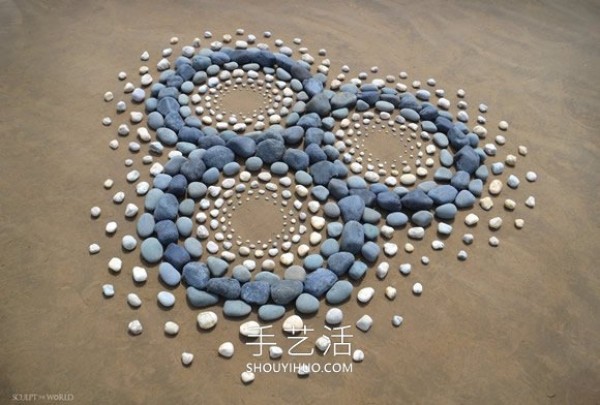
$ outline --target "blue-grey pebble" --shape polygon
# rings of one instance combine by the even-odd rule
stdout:
[[[258,312],[258,316],[262,321],[267,322],[271,322],[276,320],[284,316],[286,310],[285,306],[279,305],[270,304],[266,304],[259,307]]]
[[[349,277],[354,280],[358,280],[362,278],[366,273],[368,269],[367,265],[361,261],[356,260],[351,267],[348,272]]]
[[[341,211],[338,205],[334,202],[330,201],[331,202],[327,202],[323,207],[323,210],[326,217],[332,219],[337,219],[340,215]]]
[[[405,214],[401,212],[394,212],[396,213],[391,213],[387,215],[386,220],[386,224],[389,226],[396,228],[404,226],[408,221],[408,216]]]
[[[218,295],[226,299],[235,299],[239,298],[241,291],[241,286],[238,280],[228,277],[215,277],[210,279],[207,285],[207,291],[214,294]]]
[[[190,237],[185,239],[184,243],[184,247],[189,254],[193,259],[197,259],[201,257],[203,253],[203,250],[201,242],[197,239],[193,237]]]
[[[337,305],[342,303],[348,300],[352,294],[353,288],[352,283],[346,280],[339,280],[329,290],[326,295],[326,300],[329,304],[333,305]]]
[[[270,292],[271,298],[275,304],[282,305],[286,305],[294,300],[303,292],[304,286],[302,281],[296,280],[280,280],[270,285]]]
[[[318,311],[320,305],[319,300],[312,295],[307,293],[301,293],[297,298],[295,304],[296,309],[299,313],[306,314],[310,314],[314,313]]]
[[[319,254],[311,254],[304,258],[303,263],[304,268],[308,271],[313,271],[321,267],[323,267],[322,266],[324,262],[324,258]]]
[[[364,259],[368,262],[370,263],[374,263],[377,259],[379,257],[380,251],[379,245],[371,241],[369,241],[365,243],[361,249],[361,254]]]
[[[430,225],[433,219],[433,215],[432,213],[428,211],[423,210],[417,212],[412,215],[411,220],[415,225],[422,227],[426,227]]]
[[[153,234],[154,230],[155,223],[154,216],[150,213],[146,212],[139,217],[136,226],[136,230],[138,235],[142,238],[146,238]]]
[[[343,224],[339,222],[329,222],[326,228],[328,237],[333,238],[337,238],[342,234],[343,228]]]
[[[169,263],[179,271],[183,269],[184,265],[190,262],[191,258],[188,252],[181,246],[175,243],[170,243],[164,251],[163,260]]]
[[[162,281],[169,286],[173,287],[179,285],[181,278],[181,273],[170,264],[166,262],[162,262],[159,266],[159,275]]]
[[[144,240],[141,245],[141,255],[143,259],[149,263],[157,263],[162,259],[164,251],[163,246],[158,239],[151,237]]]
[[[190,305],[196,308],[203,308],[213,306],[219,302],[219,297],[218,295],[201,290],[197,289],[191,286],[186,289],[186,296]]]
[[[237,265],[233,268],[232,273],[232,277],[238,280],[242,284],[246,283],[250,281],[252,276],[250,271],[245,266],[241,265]]]
[[[441,219],[454,219],[456,215],[457,211],[457,207],[452,203],[447,203],[437,207],[435,210],[435,216]]]
[[[226,261],[220,258],[213,256],[209,256],[206,263],[213,277],[221,277],[227,272],[229,265]]]
[[[177,228],[180,236],[185,238],[189,237],[192,233],[193,228],[193,224],[192,220],[188,217],[184,216],[181,216],[177,219],[176,224]]]
[[[339,243],[336,239],[328,238],[321,244],[320,251],[321,256],[325,258],[327,258],[333,254],[338,252],[340,249]]]
[[[308,293],[318,298],[322,297],[335,283],[339,278],[331,271],[327,269],[323,268],[319,268],[313,272],[309,273],[306,278],[304,284],[304,292]]]
[[[223,308],[223,314],[228,317],[243,317],[248,315],[251,311],[252,307],[242,300],[225,300]]]
[[[262,271],[258,273],[254,276],[254,281],[265,281],[271,285],[272,285],[280,280],[280,278],[277,274],[266,271]]]
[[[466,190],[461,190],[457,195],[454,202],[457,208],[461,209],[464,208],[470,208],[474,206],[476,199],[476,198],[470,191]]]
[[[327,199],[329,195],[329,190],[325,187],[321,185],[319,185],[312,188],[311,191],[312,196],[317,200],[321,202],[325,202]]]

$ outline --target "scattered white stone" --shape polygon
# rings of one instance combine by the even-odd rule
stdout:
[[[124,235],[122,239],[121,244],[124,250],[131,251],[135,249],[137,245],[137,240],[131,235]]]
[[[394,300],[397,294],[397,290],[396,288],[392,286],[388,286],[385,290],[385,296],[390,300]]]
[[[510,199],[506,199],[504,203],[504,206],[506,209],[511,211],[515,209],[517,204],[516,203],[514,200]]]
[[[292,263],[293,265],[294,258],[294,254],[292,253],[285,253],[280,256],[280,263],[285,266],[290,266]]]
[[[113,197],[113,201],[115,204],[119,204],[123,202],[125,198],[125,193],[121,191],[118,191]]]
[[[254,321],[248,321],[240,325],[239,329],[239,333],[242,335],[247,337],[252,336],[258,336],[260,333],[260,325],[258,322]]]
[[[508,122],[504,121],[500,121],[498,125],[498,128],[501,130],[505,131],[507,130],[509,126]]]
[[[358,362],[362,362],[364,359],[364,353],[362,350],[358,349],[353,352],[352,357],[353,361]]]
[[[430,260],[428,256],[422,256],[421,259],[421,263],[425,265],[428,265],[430,262]]]
[[[489,242],[490,246],[495,247],[497,247],[498,246],[500,242],[498,238],[494,236],[493,236],[489,238]]]
[[[399,327],[403,322],[403,317],[399,315],[394,315],[392,318],[392,325],[395,327]]]
[[[380,231],[383,237],[387,239],[391,239],[393,236],[394,232],[394,228],[391,227],[386,225],[382,225],[384,226],[381,226]]]
[[[526,206],[530,208],[534,208],[536,203],[535,198],[536,197],[530,196],[526,199],[525,204]]]
[[[330,308],[326,314],[325,321],[329,324],[335,325],[341,323],[343,319],[343,313],[341,309],[337,308]]]
[[[96,206],[95,206],[90,209],[90,215],[95,218],[97,218],[100,216],[101,212],[101,208]]]
[[[537,179],[537,175],[536,173],[532,171],[528,171],[526,174],[526,177],[527,181],[531,182],[535,182]]]
[[[375,293],[375,292],[374,288],[370,287],[365,287],[361,289],[360,289],[357,295],[357,300],[362,303],[368,303],[373,297]]]
[[[147,280],[147,272],[145,268],[138,266],[134,266],[132,270],[132,276],[135,282],[139,283],[144,282]]]
[[[520,145],[518,148],[518,153],[523,156],[526,156],[528,152],[528,148],[526,146]]]
[[[217,324],[218,318],[217,314],[211,311],[206,311],[199,313],[197,317],[197,322],[199,327],[204,330],[207,330],[212,328]]]
[[[457,255],[457,258],[462,261],[466,260],[468,257],[468,255],[466,251],[462,250],[460,250]]]
[[[440,250],[444,249],[445,245],[442,241],[438,240],[434,240],[433,242],[432,240],[431,246],[433,250]]]
[[[310,366],[306,363],[301,363],[299,368],[298,369],[298,376],[304,377],[309,375],[310,373]]]
[[[130,333],[133,335],[138,335],[142,333],[143,329],[141,322],[138,320],[132,320],[128,325],[129,334]]]
[[[294,334],[301,331],[304,325],[302,318],[301,318],[297,315],[292,315],[284,320],[283,325],[282,327],[284,332],[290,333]]]
[[[121,259],[117,257],[114,257],[110,259],[108,263],[108,268],[112,271],[116,273],[120,272],[122,268],[122,261]]]
[[[219,355],[220,355],[226,358],[230,358],[233,356],[234,352],[234,347],[233,343],[229,342],[225,342],[219,346],[218,351]]]
[[[390,266],[388,262],[380,262],[376,269],[376,274],[377,278],[382,279],[383,279],[387,276],[389,269]]]
[[[468,245],[472,244],[474,240],[474,236],[472,234],[468,233],[466,234],[464,234],[462,239],[464,244]]]
[[[497,195],[501,193],[503,186],[502,181],[498,179],[495,179],[490,183],[489,188],[489,193],[493,195]]]
[[[326,224],[326,220],[322,217],[318,216],[312,216],[310,221],[311,225],[314,229],[318,231],[323,229]]]
[[[505,161],[506,165],[511,167],[515,167],[516,166],[517,158],[515,155],[510,154],[506,157]]]
[[[118,140],[114,139],[109,142],[109,147],[114,150],[118,149],[119,145],[119,144]]]
[[[371,327],[373,323],[373,319],[368,315],[363,315],[356,323],[356,327],[360,330],[364,332],[367,332]]]
[[[422,227],[412,227],[408,229],[408,234],[409,238],[414,239],[420,240],[421,238],[422,240],[425,235],[425,229]]]
[[[194,356],[192,353],[187,352],[183,352],[181,355],[181,361],[184,366],[188,366],[193,362]]]
[[[417,282],[413,285],[412,290],[415,295],[419,295],[422,293],[423,289],[423,288],[422,284]]]
[[[104,296],[108,298],[113,297],[115,293],[114,288],[115,287],[111,284],[105,284],[102,286],[103,294]]]
[[[519,219],[515,219],[514,224],[515,222],[515,226],[517,229],[521,229],[524,227],[525,221],[523,219],[517,218]]]
[[[109,102],[113,100],[114,98],[114,96],[112,92],[109,91],[104,94],[104,101]]]
[[[409,263],[403,263],[399,266],[399,270],[403,275],[407,275],[411,273],[412,269],[412,265]]]
[[[108,234],[114,234],[117,230],[118,225],[117,222],[113,221],[109,222],[108,222],[105,227],[105,232]]]
[[[270,346],[269,351],[269,355],[271,359],[277,359],[281,358],[283,354],[283,350],[281,347],[277,346]]]
[[[127,296],[127,300],[128,304],[132,307],[137,308],[141,306],[142,302],[138,295],[134,293],[129,293]]]
[[[407,253],[411,253],[413,252],[415,248],[413,247],[415,246],[410,243],[405,243],[404,248],[404,249]]]
[[[169,335],[173,336],[178,334],[179,330],[179,325],[176,323],[171,321],[167,321],[164,326],[164,332],[168,335]]]
[[[398,248],[397,244],[390,242],[386,242],[384,245],[384,250],[385,254],[391,257],[395,256],[398,250]]]
[[[101,251],[99,250],[101,249],[99,245],[95,243],[94,243],[90,245],[89,246],[89,253],[91,254],[95,254]]]
[[[250,371],[245,371],[241,373],[241,381],[245,384],[249,384],[255,380],[255,373],[254,373]]]
[[[488,196],[484,197],[485,198],[480,199],[479,204],[483,210],[488,211],[492,208],[494,204],[492,198]]]
[[[469,213],[465,218],[464,223],[468,226],[473,226],[477,224],[479,220],[479,218],[476,214],[472,213]]]
[[[324,352],[328,350],[331,345],[331,340],[328,336],[322,335],[316,340],[315,345],[319,351]]]

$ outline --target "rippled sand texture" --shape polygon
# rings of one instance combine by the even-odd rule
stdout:
[[[19,394],[73,394],[74,403],[164,403],[168,402],[265,403],[596,403],[600,400],[600,284],[597,267],[599,160],[597,103],[600,92],[600,9],[597,2],[502,2],[497,5],[446,1],[398,3],[393,1],[361,2],[300,2],[260,1],[249,3],[148,2],[1,1],[0,6],[0,119],[3,144],[0,153],[0,396],[2,404]],[[516,166],[521,178],[527,170],[536,170],[540,179],[527,189],[537,197],[536,209],[520,211],[526,223],[524,230],[500,229],[501,246],[493,250],[485,242],[489,233],[483,226],[475,230],[476,244],[465,264],[457,262],[455,254],[461,247],[459,235],[452,235],[443,254],[428,252],[433,262],[403,279],[394,268],[385,282],[378,282],[372,272],[362,284],[375,286],[379,295],[365,308],[351,302],[342,307],[348,321],[369,313],[376,321],[367,335],[357,331],[352,345],[365,351],[365,362],[355,365],[353,374],[319,374],[302,380],[293,374],[259,374],[251,386],[243,386],[238,377],[255,350],[237,338],[238,321],[221,321],[211,333],[199,333],[195,326],[196,312],[185,305],[181,287],[175,309],[163,312],[154,303],[159,284],[153,272],[144,288],[133,287],[129,274],[137,255],[124,256],[124,272],[118,277],[110,276],[105,264],[119,248],[119,238],[106,239],[102,227],[88,218],[91,205],[101,204],[104,219],[123,215],[101,183],[108,177],[126,173],[122,155],[108,149],[109,132],[99,124],[103,116],[113,114],[112,107],[102,102],[103,92],[123,89],[115,77],[120,69],[135,75],[144,49],[156,56],[174,34],[186,45],[208,28],[218,37],[241,27],[258,36],[267,29],[289,43],[297,35],[313,53],[325,46],[334,72],[347,62],[355,74],[377,64],[382,76],[407,70],[410,80],[433,78],[453,97],[457,88],[465,88],[471,110],[481,101],[489,105],[488,129],[503,118],[511,124],[505,154],[525,143],[531,153]],[[235,106],[232,98],[223,101],[226,108],[252,113],[257,97],[246,95]],[[239,348],[231,360],[217,358],[216,348],[229,339]],[[125,293],[136,290],[145,303],[137,312],[125,305]],[[127,322],[137,317],[145,324],[144,334],[133,338],[126,333]],[[175,319],[182,327],[177,338],[165,338],[161,325]],[[265,204],[255,202],[243,209],[256,208],[265,221],[280,221]],[[112,281],[119,295],[109,300],[102,298],[101,285]],[[181,351],[192,351],[196,357],[190,369],[179,365]],[[399,297],[391,303],[382,296],[386,284],[398,287]],[[94,240],[101,241],[103,252],[90,259],[86,247]],[[257,225],[254,219],[235,223],[241,236]],[[409,293],[414,281],[423,282],[424,293],[418,299]],[[388,322],[398,312],[406,322],[396,330]],[[325,309],[309,321],[322,326]],[[528,195],[525,190],[515,194],[522,202]],[[279,322],[274,324],[278,339],[282,339]]]

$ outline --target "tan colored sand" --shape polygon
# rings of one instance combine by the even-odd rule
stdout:
[[[18,394],[72,394],[74,403],[143,403],[192,402],[265,404],[270,403],[597,403],[600,398],[600,282],[598,276],[598,126],[600,11],[594,2],[414,2],[403,5],[393,1],[359,2],[153,2],[7,1],[0,1],[0,124],[3,142],[0,152],[0,322],[0,402],[9,403]],[[293,374],[260,374],[252,385],[245,388],[238,379],[256,348],[245,346],[237,336],[238,321],[222,322],[210,333],[199,333],[194,324],[197,311],[187,308],[182,287],[174,292],[179,299],[174,309],[165,312],[155,305],[155,293],[161,289],[153,267],[145,287],[133,287],[129,271],[137,262],[135,255],[124,256],[124,271],[112,277],[105,268],[126,229],[134,229],[122,219],[122,208],[111,204],[112,193],[125,188],[125,141],[117,153],[109,150],[110,131],[101,126],[102,116],[115,116],[111,105],[102,103],[102,94],[109,89],[119,95],[123,85],[115,76],[123,69],[135,80],[141,52],[148,50],[155,59],[173,34],[186,44],[209,28],[217,37],[241,27],[259,36],[266,29],[288,42],[298,35],[314,54],[321,46],[328,49],[334,71],[347,62],[356,74],[377,64],[382,75],[408,70],[409,80],[433,77],[452,96],[459,87],[466,89],[472,117],[478,101],[488,103],[490,136],[498,133],[493,124],[504,118],[511,124],[505,153],[524,143],[531,153],[517,163],[517,175],[535,169],[540,181],[511,195],[521,203],[531,190],[539,203],[533,211],[521,207],[512,215],[524,218],[527,226],[519,233],[508,225],[498,232],[502,244],[495,250],[486,246],[487,230],[482,225],[475,230],[476,242],[466,263],[458,263],[454,253],[463,246],[455,234],[442,255],[428,251],[428,240],[415,245],[433,259],[429,267],[417,266],[409,278],[401,278],[394,267],[385,282],[376,281],[372,272],[362,284],[375,286],[378,294],[366,308],[351,302],[342,307],[350,322],[368,312],[376,321],[370,333],[356,332],[351,344],[365,351],[366,359],[349,374],[318,374],[302,380]],[[230,361],[217,358],[216,349],[226,339],[235,342],[238,351]],[[162,326],[168,319],[178,322],[182,328],[176,339],[163,336]],[[103,223],[116,218],[122,228],[110,241],[103,235]],[[126,335],[126,324],[137,317],[146,329],[138,338]],[[134,311],[125,302],[126,293],[136,291],[145,303]],[[118,294],[110,300],[101,297],[101,284],[113,282]],[[180,352],[191,351],[196,357],[190,369],[179,366]],[[382,296],[385,285],[395,285],[400,293],[393,303]],[[102,205],[102,218],[96,223],[88,218],[91,205]],[[406,318],[403,327],[394,330],[388,322],[397,312]],[[423,296],[414,298],[409,287],[417,280],[424,284]],[[90,258],[86,246],[99,240],[103,252]],[[309,323],[319,330],[325,314],[325,306]],[[277,322],[273,324],[278,342],[289,347]],[[101,187],[109,175],[117,182],[110,192]],[[267,221],[273,213],[258,211]],[[475,210],[484,220],[492,215]],[[127,201],[143,201],[130,194]]]

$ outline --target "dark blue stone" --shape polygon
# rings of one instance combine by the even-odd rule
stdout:
[[[191,258],[189,254],[183,247],[178,245],[175,243],[170,243],[165,250],[164,253],[163,259],[170,264],[179,271],[181,271],[186,263],[190,262]]]
[[[453,202],[458,192],[453,186],[449,185],[441,185],[434,188],[428,192],[428,196],[433,200],[435,205],[440,205]]]
[[[179,203],[176,196],[172,194],[166,193],[161,196],[154,210],[154,217],[156,222],[161,221],[166,219],[170,220],[174,220],[177,218],[178,210]]]
[[[241,299],[247,303],[253,305],[261,305],[265,304],[268,300],[270,295],[270,291],[271,287],[269,283],[265,281],[252,281],[244,284],[241,289]]]
[[[239,298],[241,291],[241,287],[239,281],[235,279],[227,277],[219,277],[217,278],[211,278],[208,283],[207,287],[207,291],[214,294],[218,295],[226,299],[235,299]]]
[[[338,203],[341,213],[342,218],[344,222],[355,221],[360,221],[363,215],[365,208],[365,204],[362,198],[356,195],[351,195],[341,199]]]
[[[338,277],[344,275],[350,268],[354,261],[354,254],[347,252],[339,252],[333,254],[328,258],[327,263],[327,268],[334,272]]]
[[[465,171],[457,171],[452,178],[450,182],[451,185],[458,190],[463,190],[467,188],[470,181],[470,174]]]
[[[235,156],[233,151],[225,146],[217,145],[211,147],[207,149],[202,158],[205,164],[209,168],[215,167],[220,171],[226,164],[235,160]]]
[[[330,194],[334,199],[339,200],[349,195],[349,191],[347,185],[347,184],[344,180],[338,179],[331,179],[328,185],[328,189]]]
[[[465,146],[457,152],[454,156],[455,164],[457,170],[462,170],[470,174],[474,174],[479,167],[480,162],[480,158],[478,154],[469,146]]]
[[[218,295],[201,290],[195,288],[191,286],[186,289],[186,295],[189,303],[192,307],[199,308],[203,308],[212,306],[218,303],[219,299]]]
[[[329,182],[334,176],[334,164],[328,161],[322,161],[311,165],[309,170],[315,184],[318,185],[322,185],[326,186]]]
[[[433,204],[433,200],[423,191],[419,189],[416,189],[409,192],[401,198],[401,203],[404,208],[412,211],[429,210]]]
[[[298,280],[280,280],[271,284],[270,288],[270,292],[271,298],[275,304],[282,305],[286,305],[297,298],[303,291],[304,287],[302,281]]]
[[[187,263],[183,268],[182,273],[182,277],[185,283],[189,286],[194,287],[198,289],[205,289],[208,284],[210,277],[210,273],[206,264],[192,261]]]
[[[282,159],[286,149],[284,143],[275,139],[268,139],[261,142],[257,145],[256,152],[256,156],[262,159],[265,164],[271,164]]]
[[[170,181],[168,186],[166,192],[180,198],[185,195],[188,183],[186,178],[183,174],[178,174],[173,177]],[[168,218],[171,219],[173,218]]]
[[[384,191],[377,194],[377,204],[380,208],[385,210],[389,212],[396,212],[401,211],[402,205],[400,196],[395,193],[388,191]]]
[[[379,245],[371,241],[369,241],[365,243],[361,249],[361,254],[364,259],[368,262],[370,263],[374,263],[377,259],[379,256],[380,250]]]
[[[363,225],[356,221],[348,221],[344,226],[342,233],[340,242],[340,246],[341,250],[349,252],[355,254],[359,253],[364,243],[364,230]]]
[[[307,275],[304,284],[304,292],[312,295],[318,298],[322,297],[335,283],[339,278],[331,271],[324,268],[320,268]]]
[[[254,155],[256,151],[256,145],[255,141],[251,138],[243,136],[238,136],[231,139],[225,145],[230,149],[239,157],[243,158],[247,158]]]
[[[302,170],[306,170],[309,165],[309,155],[305,152],[301,150],[295,149],[287,149],[284,154],[283,160],[289,167],[291,169],[295,171]]]
[[[316,143],[312,143],[307,146],[306,145],[305,152],[309,159],[309,163],[310,165],[314,164],[318,162],[327,160],[327,156],[320,146]]]

